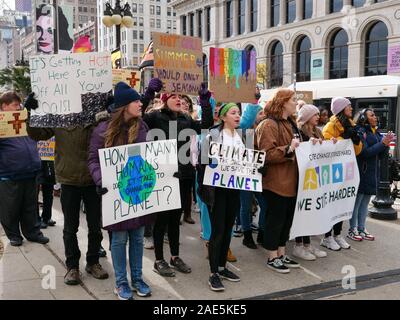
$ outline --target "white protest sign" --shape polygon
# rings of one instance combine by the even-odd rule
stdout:
[[[353,145],[351,140],[341,140],[335,144],[331,141],[324,141],[321,146],[318,142],[315,146],[310,142],[301,143],[296,150],[296,155],[299,171],[299,179],[298,190],[295,213],[290,235],[290,239],[300,236],[316,235],[323,234],[329,231],[334,224],[351,218],[354,207],[360,179]]]
[[[102,186],[109,190],[102,198],[103,227],[151,213],[181,208],[179,185],[179,180],[173,177],[174,173],[178,171],[177,150],[177,140],[163,140],[108,148],[99,150],[102,179]]]
[[[229,146],[215,142],[211,142],[208,156],[213,159],[211,164],[206,166],[203,184],[211,186],[242,190],[262,192],[262,175],[257,170],[264,165],[265,159],[265,152],[236,146]]]
[[[89,53],[76,53],[57,55],[41,55],[30,57],[30,73],[32,89],[38,100],[39,104],[39,108],[31,111],[33,116],[43,116],[51,114],[64,115],[82,112],[82,108],[81,95],[87,93],[105,93],[112,90],[112,81],[111,58],[110,53],[104,52],[100,53],[94,52]]]

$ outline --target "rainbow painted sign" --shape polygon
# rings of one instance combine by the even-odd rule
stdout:
[[[255,100],[255,92],[257,76],[256,65],[256,53],[254,50],[250,51],[246,50],[238,50],[227,48],[210,48],[209,72],[210,76],[210,88],[214,93],[216,100],[220,102],[236,102],[253,103]]]

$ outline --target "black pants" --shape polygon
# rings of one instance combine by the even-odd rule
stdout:
[[[194,175],[194,177],[192,179],[192,192],[193,202],[196,203],[197,203],[196,192],[196,175]]]
[[[101,224],[101,200],[99,196],[96,192],[96,186],[91,186],[81,187],[62,184],[61,187],[61,203],[64,216],[64,223],[63,238],[64,242],[67,268],[69,270],[73,268],[79,268],[79,261],[81,254],[78,244],[77,235],[80,219],[80,208],[81,200],[83,200],[86,211],[86,217],[88,228],[88,250],[86,256],[87,264],[92,265],[98,263],[99,259],[99,251],[102,239]]]
[[[147,224],[146,226],[145,224],[144,237],[151,237],[153,236],[153,232],[154,224]]]
[[[20,229],[20,225],[22,233],[28,240],[34,239],[42,235],[37,218],[37,190],[36,179],[30,179],[15,181],[0,181],[0,221],[8,238],[13,240],[22,239]]]
[[[240,190],[235,190],[216,187],[215,192],[215,202],[213,208],[209,208],[209,212],[211,225],[211,234],[208,246],[209,254],[209,260],[211,273],[218,273],[218,267],[225,267],[232,234],[232,230],[237,213],[240,209]]]
[[[185,216],[189,216],[191,215],[192,195],[192,179],[190,178],[188,179],[181,179],[180,182],[180,190],[181,198],[182,210],[180,211],[183,211]]]
[[[297,244],[302,244],[309,245],[311,243],[310,236],[303,236],[301,237],[296,237],[296,239],[295,239]]]
[[[267,205],[264,236],[264,246],[267,250],[274,251],[278,250],[279,247],[285,247],[289,237],[290,230],[293,220],[296,201],[296,197],[284,197],[265,189],[263,192]]]
[[[343,221],[337,223],[333,226],[334,236],[337,236],[341,234],[342,229]],[[326,236],[324,237],[330,237],[332,234],[332,230],[330,231],[324,235]]]
[[[41,184],[42,193],[43,197],[43,207],[41,219],[43,222],[47,222],[51,219],[52,215],[53,195],[53,191],[54,185],[50,184]]]

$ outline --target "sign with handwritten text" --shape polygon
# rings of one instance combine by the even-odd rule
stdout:
[[[154,55],[154,73],[156,77],[163,81],[165,88],[165,92],[172,93],[192,95],[198,95],[203,78],[203,61],[202,42],[201,38],[197,38],[180,35],[152,32]]]
[[[103,227],[148,214],[157,212],[177,209],[181,208],[179,185],[179,180],[172,175],[178,170],[177,149],[177,140],[161,140],[149,142],[108,148],[99,150],[102,180],[102,186],[108,189],[107,193],[102,196]]]
[[[40,157],[42,161],[54,161],[55,157],[55,137],[52,137],[52,138],[46,141],[38,141],[37,144],[38,152]]]
[[[20,111],[8,111],[0,112],[0,138],[16,137],[23,136],[27,136],[26,125],[27,113],[27,109]]]
[[[89,53],[77,53],[57,55],[44,55],[34,56],[30,58],[30,71],[32,90],[38,99],[39,107],[31,112],[32,116],[44,117],[48,115],[62,115],[62,116],[81,113],[83,111],[82,104],[82,95],[89,94],[96,94],[109,92],[112,88],[111,55],[105,51],[101,53],[91,52]]]

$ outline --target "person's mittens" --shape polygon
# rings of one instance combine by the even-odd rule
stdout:
[[[150,80],[147,90],[145,92],[145,98],[149,99],[150,100],[154,99],[155,93],[161,91],[163,87],[163,84],[161,80],[157,78],[154,78]]]
[[[39,107],[38,102],[38,101],[35,97],[35,93],[33,92],[31,92],[26,98],[24,102],[24,107],[29,111],[37,109]]]
[[[199,100],[201,107],[208,106],[210,102],[209,101],[211,97],[211,92],[209,91],[207,87],[207,83],[205,82],[201,84],[201,88],[198,93],[199,95]]]
[[[108,189],[104,187],[100,186],[96,186],[96,193],[100,196],[101,196],[107,193],[108,191]]]

